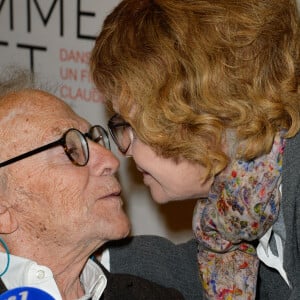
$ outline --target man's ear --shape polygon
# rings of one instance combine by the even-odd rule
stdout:
[[[13,212],[13,209],[9,208],[10,207],[5,206],[5,204],[0,203],[0,233],[7,234],[14,232],[18,227],[18,222]]]

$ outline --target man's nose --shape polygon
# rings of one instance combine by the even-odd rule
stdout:
[[[117,172],[118,169],[120,164],[118,159],[117,158],[110,150],[99,144],[92,141],[89,141],[89,146],[90,154],[89,161],[88,165],[89,165],[94,168],[95,172],[100,176],[111,175]]]

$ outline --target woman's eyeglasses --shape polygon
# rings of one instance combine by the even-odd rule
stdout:
[[[134,137],[134,133],[132,128],[130,124],[123,119],[119,114],[115,114],[108,122],[108,125],[109,131],[114,141],[118,148],[121,153],[126,154],[132,142]]]
[[[68,129],[59,140],[53,142],[30,151],[17,156],[1,163],[0,162],[0,167],[3,167],[28,157],[41,152],[60,145],[64,148],[65,153],[74,165],[79,166],[84,166],[88,163],[89,157],[89,149],[88,142],[86,138],[88,138],[94,142],[99,144],[105,148],[110,149],[110,144],[108,135],[106,131],[101,125],[96,125],[91,127],[88,133],[84,133],[74,128]]]

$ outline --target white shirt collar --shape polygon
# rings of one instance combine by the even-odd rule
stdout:
[[[8,270],[1,278],[8,289],[25,286],[35,287],[43,290],[51,295],[57,300],[61,300],[62,298],[59,291],[52,272],[48,267],[39,265],[35,262],[28,259],[12,255],[10,255],[10,264]],[[99,266],[91,260],[88,261],[84,268],[80,277],[81,282],[84,287],[86,295],[80,298],[80,300],[89,299],[91,296],[93,300],[99,299],[105,288],[107,283],[107,279]],[[7,261],[7,254],[0,252],[0,267],[5,266]]]

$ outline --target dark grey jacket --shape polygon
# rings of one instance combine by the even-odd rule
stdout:
[[[173,287],[181,291],[187,300],[198,300],[203,299],[202,294],[202,288],[199,279],[197,263],[197,247],[195,239],[183,244],[175,245],[171,242],[161,237],[153,236],[138,236],[110,245],[111,272],[128,273],[138,275],[158,283],[169,287]],[[257,299],[266,300],[300,300],[300,133],[294,138],[288,140],[284,155],[283,165],[282,198],[281,211],[282,209],[286,232],[286,240],[284,252],[284,265],[289,281],[293,285],[291,290],[277,271],[268,267],[261,263],[259,273]]]
[[[292,289],[289,289],[277,272],[262,265],[260,269],[259,290],[260,299],[279,299],[300,300],[300,132],[296,137],[288,140],[284,155],[283,163],[282,186],[282,195],[281,208],[283,215],[285,225],[286,241],[284,251],[284,268],[287,274],[289,281],[292,285]]]

